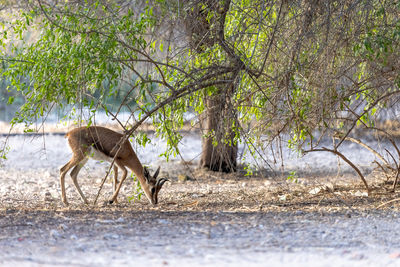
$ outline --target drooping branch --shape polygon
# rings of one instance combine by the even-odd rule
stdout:
[[[353,163],[346,157],[340,152],[336,150],[331,149],[324,147],[323,147],[319,149],[316,148],[309,150],[304,151],[304,153],[315,152],[329,152],[334,154],[340,157],[341,158],[355,170],[360,177],[366,188],[368,193],[370,193],[370,188],[369,190],[368,184],[363,175],[356,165]]]
[[[389,166],[389,164],[385,158],[374,149],[369,146],[360,140],[355,138],[349,137],[347,137],[344,139],[360,145],[361,146],[365,148],[371,152],[377,157],[387,166]],[[341,137],[335,136],[334,137],[334,138],[338,139]]]

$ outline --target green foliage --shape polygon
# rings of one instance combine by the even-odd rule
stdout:
[[[150,140],[145,132],[137,132],[135,136],[135,139],[138,144],[139,145],[145,147],[147,144],[151,143],[151,140]]]
[[[287,180],[291,182],[298,183],[298,178],[296,172],[297,171],[291,171],[288,176],[287,179]]]
[[[16,16],[16,20],[10,24],[13,34],[17,36],[23,44],[20,49],[13,48],[15,55],[2,75],[9,79],[13,88],[18,91],[22,92],[26,99],[13,121],[13,124],[23,122],[29,125],[52,109],[54,103],[61,105],[80,104],[92,110],[98,109],[97,103],[107,103],[107,100],[117,95],[121,87],[123,76],[132,71],[129,66],[120,63],[138,58],[141,52],[126,49],[127,45],[144,47],[148,44],[144,36],[146,32],[154,23],[150,7],[139,15],[129,10],[117,21],[112,20],[111,12],[118,11],[102,5],[97,1],[92,4],[87,4],[82,8],[75,9],[65,4],[63,13],[57,13],[53,10],[46,8],[47,16],[51,16],[50,20],[41,20],[41,9],[28,12],[22,11]],[[40,35],[34,43],[28,43],[24,38],[29,26],[35,22],[35,27],[41,29]],[[123,43],[119,37],[121,32],[125,33]],[[111,8],[118,9],[117,5]],[[135,94],[140,95],[140,91]]]
[[[9,152],[10,148],[6,143],[5,143],[1,145],[0,152],[0,159],[5,160],[7,159],[7,153]]]
[[[140,201],[141,198],[143,194],[142,188],[140,183],[138,179],[137,179],[132,173],[131,178],[134,179],[135,183],[133,186],[133,193],[132,195],[128,197],[128,201],[130,202],[138,200]]]
[[[60,107],[74,106],[71,116],[76,116],[83,107],[91,111],[104,110],[109,114],[123,110],[131,112],[135,122],[150,116],[156,130],[156,135],[167,140],[167,150],[161,154],[168,159],[179,154],[180,130],[185,124],[185,114],[193,113],[199,116],[207,116],[212,108],[206,102],[210,99],[223,99],[220,104],[231,113],[220,114],[219,126],[227,132],[220,134],[213,128],[206,134],[216,145],[225,144],[229,146],[241,143],[248,148],[248,154],[254,156],[285,133],[286,145],[300,152],[307,146],[313,148],[319,134],[340,135],[356,126],[373,127],[380,109],[387,107],[386,101],[398,91],[400,82],[399,67],[396,60],[400,49],[400,25],[398,18],[399,5],[391,1],[373,1],[352,3],[337,1],[319,2],[312,6],[307,2],[278,1],[266,4],[262,1],[236,0],[230,2],[220,1],[149,2],[152,6],[132,8],[136,2],[130,1],[122,6],[105,1],[84,2],[76,5],[61,3],[55,8],[39,4],[33,9],[15,13],[14,19],[1,25],[0,46],[9,50],[0,52],[7,62],[2,64],[2,77],[6,78],[8,89],[23,95],[25,101],[12,122],[29,124],[44,116],[56,105]],[[179,25],[179,31],[188,34],[174,45],[169,38],[179,36],[174,32],[165,34],[165,25]],[[144,146],[150,141],[147,135],[138,132],[135,141]],[[32,28],[40,33],[33,41],[26,38]],[[10,103],[18,102],[18,95],[7,95],[6,101]],[[11,37],[19,40],[9,45]],[[234,113],[233,119],[224,115]],[[231,3],[225,10],[224,3]]]
[[[246,164],[246,166],[245,164],[244,169],[246,172],[245,176],[252,176],[254,173],[253,169],[250,163]]]

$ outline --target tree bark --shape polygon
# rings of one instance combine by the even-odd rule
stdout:
[[[230,97],[223,93],[219,93],[212,96],[207,96],[205,101],[206,107],[206,111],[201,120],[201,126],[203,135],[202,140],[202,152],[199,167],[209,169],[213,171],[224,172],[234,172],[237,168],[237,144],[234,139],[235,135],[232,127],[236,122],[236,113],[230,106],[228,97]]]

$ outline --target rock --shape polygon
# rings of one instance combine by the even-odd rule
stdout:
[[[334,184],[330,182],[329,182],[324,185],[324,189],[327,191],[333,192],[335,188]]]
[[[316,187],[312,189],[309,191],[309,194],[314,195],[318,194],[321,190],[321,188],[320,187]]]

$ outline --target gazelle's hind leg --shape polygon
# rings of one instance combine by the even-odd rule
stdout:
[[[113,187],[113,195],[116,192],[118,183],[118,167],[115,163],[113,167],[114,171]],[[117,198],[114,201],[114,203],[118,203]]]
[[[65,188],[65,176],[68,171],[73,167],[78,165],[81,161],[85,159],[85,157],[82,152],[78,154],[74,154],[71,160],[60,169],[60,181],[62,197],[62,202],[66,205],[68,205],[68,202],[66,197]]]
[[[72,170],[70,174],[76,189],[78,189],[77,190],[85,204],[89,204],[82,191],[81,190],[77,181],[77,176],[82,167],[87,163],[88,159],[87,157],[86,157],[76,165],[75,166]]]

